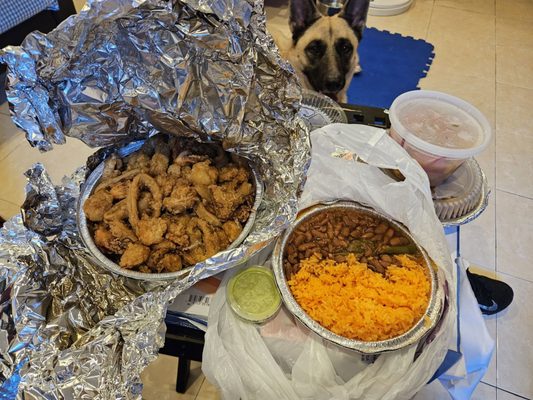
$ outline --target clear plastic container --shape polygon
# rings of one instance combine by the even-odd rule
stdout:
[[[235,314],[243,320],[254,323],[259,324],[265,323],[275,316],[281,306],[281,296],[275,282],[273,272],[268,268],[261,266],[252,266],[242,270],[230,279],[226,288],[226,296],[228,303]]]
[[[480,153],[488,146],[492,134],[490,125],[484,115],[476,108],[462,99],[440,92],[421,90],[404,93],[395,99],[390,109],[389,114],[391,125],[390,134],[422,167],[428,175],[432,187],[438,186],[443,182],[466,160]]]

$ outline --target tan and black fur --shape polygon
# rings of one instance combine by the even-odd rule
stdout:
[[[280,38],[279,34],[273,34],[282,56],[292,64],[304,87],[323,93],[340,102],[346,102],[346,93],[354,73],[357,72],[359,64],[357,49],[365,24],[369,6],[369,0],[348,0],[341,12],[332,16],[321,15],[316,6],[315,0],[290,0],[290,26],[292,38]]]

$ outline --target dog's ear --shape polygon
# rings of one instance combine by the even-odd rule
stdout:
[[[370,0],[348,0],[339,16],[345,19],[354,31],[356,35],[359,40],[361,39],[363,30],[365,26],[369,7]]]
[[[290,27],[292,34],[294,44],[300,38],[308,27],[321,17],[321,15],[316,5],[315,0],[290,0]]]

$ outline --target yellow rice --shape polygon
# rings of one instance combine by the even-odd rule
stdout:
[[[409,330],[424,314],[429,300],[430,290],[430,283],[424,268],[407,255],[395,256],[395,264],[388,267],[385,276],[369,269],[365,263],[359,263],[353,255],[348,255],[346,262],[338,263],[333,260],[321,260],[316,254],[300,262],[300,270],[287,281],[295,299],[310,317],[332,332],[344,337],[366,341],[377,341],[396,337]]]

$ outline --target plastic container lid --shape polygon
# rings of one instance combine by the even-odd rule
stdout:
[[[434,188],[432,192],[435,209],[439,220],[446,221],[463,217],[472,211],[479,202],[482,195],[483,181],[483,175],[478,163],[473,159],[469,159],[464,163],[442,184]]]
[[[487,147],[491,138],[491,129],[489,123],[483,114],[476,108],[464,100],[441,92],[422,90],[417,90],[404,93],[395,99],[390,109],[389,114],[392,129],[407,142],[423,151],[437,156],[455,159],[466,159],[477,155]]]
[[[276,314],[281,305],[281,297],[276,285],[274,275],[270,269],[260,266],[252,266],[241,271],[229,280],[226,290],[226,295],[228,303],[237,316],[247,321],[255,323],[261,323],[266,321]]]
[[[340,105],[330,98],[320,93],[305,89],[302,89],[302,95],[301,106],[299,114],[309,126],[311,130],[317,129],[333,123],[347,123],[347,117]]]

